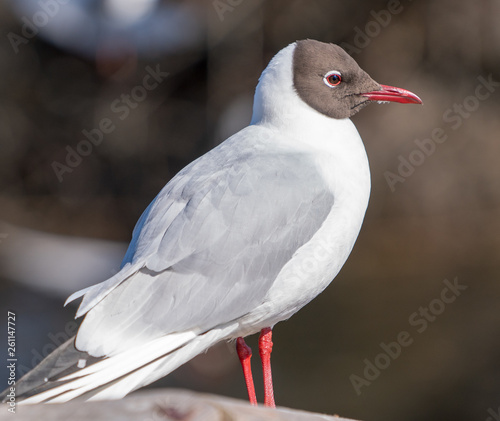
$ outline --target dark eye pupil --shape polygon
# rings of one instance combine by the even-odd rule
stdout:
[[[340,83],[341,79],[339,75],[335,74],[333,74],[328,77],[328,81],[333,85]]]

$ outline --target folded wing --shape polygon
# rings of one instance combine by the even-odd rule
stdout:
[[[172,179],[147,209],[138,223],[122,269],[124,276],[98,285],[86,291],[79,314],[87,313],[77,337],[76,346],[94,356],[111,355],[169,333],[187,331],[201,333],[242,316],[260,304],[280,271],[298,249],[309,240],[320,227],[333,206],[333,198],[312,160],[303,154],[275,150],[270,153],[257,152],[254,145],[246,147],[240,138],[239,154],[230,153],[231,148],[217,148],[191,164]]]

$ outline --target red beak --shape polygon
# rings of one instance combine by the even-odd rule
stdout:
[[[376,101],[404,103],[422,104],[422,100],[418,96],[411,92],[403,89],[391,86],[381,85],[381,90],[363,93],[361,95],[370,99],[371,100]]]

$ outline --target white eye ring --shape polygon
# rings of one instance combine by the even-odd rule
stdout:
[[[338,71],[333,70],[326,73],[323,79],[324,82],[328,87],[333,88],[337,86],[341,83],[342,79],[341,73]]]

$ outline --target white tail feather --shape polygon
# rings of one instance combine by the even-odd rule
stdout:
[[[168,335],[154,340],[147,344],[110,357],[62,378],[66,383],[54,387],[24,400],[20,403],[27,404],[32,404],[44,402],[55,403],[66,402],[93,390],[105,386],[99,392],[90,398],[91,400],[114,399],[119,399],[138,388],[151,383],[165,376],[183,364],[221,340],[230,338],[235,326],[231,325],[224,328],[212,330],[202,335],[197,335],[192,332],[185,332]]]

